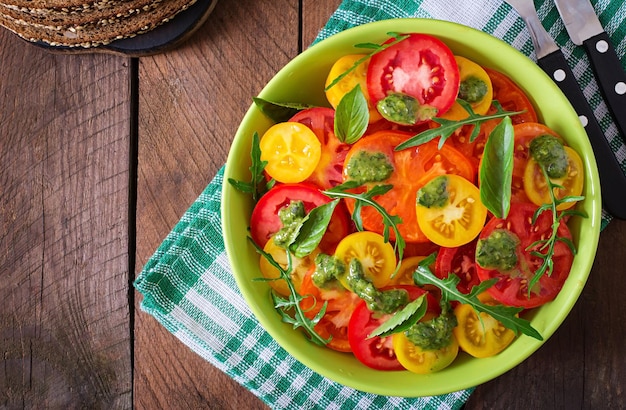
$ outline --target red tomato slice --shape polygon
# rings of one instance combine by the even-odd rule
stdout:
[[[551,275],[544,274],[536,286],[528,297],[528,283],[542,262],[539,257],[532,255],[532,251],[538,251],[538,245],[530,246],[536,241],[549,237],[552,229],[552,216],[550,211],[542,212],[535,224],[531,224],[533,214],[537,208],[534,204],[524,203],[512,203],[507,219],[494,218],[487,223],[478,240],[488,237],[496,229],[506,229],[519,238],[520,242],[517,246],[517,265],[508,271],[502,271],[495,269],[486,269],[476,264],[477,274],[481,281],[497,278],[498,282],[487,290],[493,298],[506,305],[527,308],[534,308],[554,299],[558,293],[569,274],[573,260],[572,250],[565,243],[558,241],[555,246],[555,253],[553,257],[553,270]],[[558,230],[558,236],[571,239],[571,234],[565,222],[561,220]]]
[[[505,110],[514,112],[519,111],[524,111],[524,113],[515,115],[511,117],[512,122],[514,125],[528,122],[537,123],[537,115],[532,104],[522,89],[506,75],[492,69],[484,68],[488,74],[492,82],[493,88],[493,100],[497,100]],[[452,135],[451,140],[456,148],[467,157],[469,157],[477,167],[483,154],[485,143],[490,133],[501,120],[497,119],[484,122],[481,126],[478,136],[471,143],[469,139],[475,126],[469,125],[464,126],[459,132]],[[492,105],[486,115],[492,114],[496,112],[496,108]]]
[[[301,111],[291,118],[289,122],[298,122],[303,124],[310,128],[317,136],[321,144],[321,156],[317,166],[311,175],[306,181],[311,182],[323,189],[328,189],[342,182],[342,172],[344,159],[350,147],[349,145],[341,142],[334,134],[334,110],[326,107],[316,107]]]
[[[404,370],[404,368],[397,359],[393,349],[392,337],[386,337],[382,338],[377,336],[368,339],[368,335],[388,319],[391,315],[381,315],[370,311],[367,307],[365,301],[361,301],[356,307],[353,313],[348,326],[348,337],[352,351],[356,358],[362,363],[369,367],[379,370]],[[398,285],[385,288],[388,289],[400,288],[405,289],[409,292],[409,299],[414,300],[427,292],[419,287],[411,285]],[[438,312],[438,306],[434,298],[428,293],[428,311]]]
[[[303,200],[306,213],[318,206],[328,203],[332,200],[322,193],[314,186],[303,184],[280,184],[268,191],[257,203],[252,212],[250,224],[251,237],[259,246],[264,247],[269,238],[283,227],[277,212],[282,208],[289,205],[292,200]],[[333,216],[327,230],[319,246],[322,251],[332,253],[338,242],[350,232],[349,217],[341,202],[335,209]]]
[[[361,300],[357,295],[349,291],[343,289],[331,290],[320,290],[314,284],[311,277],[315,269],[313,266],[304,277],[300,289],[300,293],[303,297],[300,305],[307,317],[312,319],[319,313],[325,302],[327,302],[326,313],[319,322],[315,325],[315,329],[318,334],[325,339],[332,339],[326,346],[334,350],[345,352],[351,352],[351,348],[348,340],[348,325],[353,312]]]
[[[442,279],[446,279],[451,272],[459,277],[460,281],[457,286],[457,289],[464,294],[468,294],[474,285],[477,285],[481,282],[476,273],[475,254],[477,238],[471,242],[462,246],[453,248],[441,247],[438,252],[435,264],[435,275]]]
[[[397,225],[402,236],[406,242],[429,242],[419,227],[415,210],[416,196],[417,190],[434,177],[443,174],[457,174],[471,181],[475,180],[475,172],[474,168],[467,158],[451,146],[444,145],[440,151],[437,146],[438,141],[434,140],[416,147],[395,152],[394,148],[413,134],[398,131],[386,130],[362,138],[352,146],[346,157],[345,164],[348,164],[352,156],[363,150],[373,153],[378,152],[384,153],[393,165],[394,171],[388,179],[377,184],[390,184],[394,187],[385,194],[374,198],[389,214],[401,216],[403,222]],[[368,206],[361,209],[361,213],[364,229],[383,234],[384,227],[382,217],[378,211]],[[351,214],[354,210],[354,200],[345,200]],[[344,165],[344,178],[348,179],[346,167]],[[395,234],[392,229],[390,238],[395,239]]]
[[[525,112],[511,117],[513,125],[525,122],[537,122],[538,117],[534,108],[531,102],[524,91],[512,80],[504,74],[495,70],[484,67],[489,76],[492,81],[493,89],[493,100],[497,100],[506,111],[525,111]],[[495,112],[493,106],[490,112]]]
[[[453,104],[457,96],[460,83],[460,74],[455,58],[448,46],[438,39],[430,35],[413,33],[409,37],[386,49],[373,55],[370,61],[367,77],[367,84],[371,102],[375,105],[390,93],[402,93],[416,98],[420,104],[436,108],[439,115],[447,111]]]

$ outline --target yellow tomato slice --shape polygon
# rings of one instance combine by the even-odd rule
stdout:
[[[284,279],[280,279],[280,273],[277,268],[272,265],[265,256],[261,255],[259,264],[262,276],[267,279],[276,279],[267,282],[276,292],[283,296],[290,296],[290,291],[287,283]],[[298,258],[291,254],[292,270],[290,276],[296,290],[299,292],[302,281],[307,272],[314,264],[315,258],[320,251],[316,248],[312,253],[303,258]],[[275,244],[273,238],[270,238],[264,247],[264,251],[272,256],[273,259],[285,270],[288,262],[286,250],[280,247]]]
[[[493,97],[493,88],[491,80],[486,71],[478,64],[464,57],[459,56],[455,56],[455,59],[459,68],[461,84],[462,83],[473,77],[485,83],[487,87],[487,91],[483,98],[475,102],[471,102],[470,104],[474,112],[481,115],[486,114],[491,105]],[[451,108],[445,113],[440,116],[444,118],[457,121],[467,118],[469,114],[467,112],[459,103],[455,101]]]
[[[487,216],[487,210],[480,200],[480,191],[473,183],[458,175],[449,174],[439,177],[447,179],[446,188],[449,198],[444,206],[435,206],[427,207],[417,203],[416,205],[417,221],[420,228],[426,237],[435,244],[446,247],[457,247],[470,242],[479,234],[483,227]]]
[[[423,374],[431,373],[442,370],[451,364],[458,355],[459,345],[454,336],[452,336],[450,345],[436,350],[425,350],[414,344],[407,338],[403,332],[393,334],[392,340],[394,351],[399,362],[408,370],[414,373]]]
[[[400,266],[397,273],[394,276],[389,283],[389,285],[414,285],[415,283],[413,279],[413,273],[417,268],[419,264],[426,256],[410,256],[412,257],[405,258],[400,262]]]
[[[367,88],[367,74],[369,63],[369,58],[359,64],[356,68],[352,69],[356,62],[367,55],[362,54],[350,54],[339,58],[332,66],[327,78],[325,86],[328,87],[336,78],[347,72],[349,73],[345,76],[325,92],[327,99],[333,108],[336,108],[344,95],[353,90],[355,86],[359,85],[368,103],[369,111],[370,115],[369,122],[373,123],[383,118],[377,110],[376,107],[371,105]]]
[[[320,160],[321,154],[321,143],[313,131],[305,125],[297,122],[284,122],[273,125],[265,132],[260,141],[261,160],[267,161],[266,172],[278,182],[289,183],[302,182],[312,174]]]
[[[560,199],[566,196],[578,196],[582,194],[584,174],[582,160],[576,151],[570,147],[566,146],[564,148],[568,158],[568,170],[564,177],[558,178],[550,178],[553,183],[562,187],[553,189],[555,196]],[[539,165],[531,156],[525,167],[523,180],[526,196],[535,204],[539,206],[551,202],[547,183]],[[563,210],[574,206],[576,202],[565,202],[557,205],[557,210]]]
[[[471,305],[463,304],[459,304],[454,310],[458,325],[452,330],[459,344],[460,348],[472,356],[479,358],[489,357],[499,353],[511,344],[515,337],[515,333],[506,327],[487,313],[481,312],[479,317],[477,313]],[[482,294],[478,297],[483,303],[493,305],[495,302],[486,294]]]
[[[396,257],[393,247],[389,242],[385,242],[383,236],[377,233],[366,231],[361,231],[350,234],[340,241],[335,252],[335,257],[343,261],[348,265],[353,258],[358,259],[362,265],[366,279],[373,283],[376,288],[382,288],[388,284],[396,266]],[[344,275],[338,278],[344,287],[351,290]]]

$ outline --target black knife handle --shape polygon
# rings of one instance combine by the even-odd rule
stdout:
[[[610,146],[574,76],[561,51],[559,50],[537,60],[539,65],[555,82],[569,100],[584,126],[594,152],[598,168],[601,188],[601,193],[605,209],[618,219],[626,219],[626,176],[622,170],[618,161]]]
[[[583,44],[589,56],[593,70],[603,96],[605,100],[624,141],[626,144],[626,75],[615,50],[607,33],[603,32],[586,40]]]

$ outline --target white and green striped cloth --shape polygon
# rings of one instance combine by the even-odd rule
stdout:
[[[470,395],[471,390],[433,397],[411,398],[379,396],[358,391],[338,384],[308,369],[282,349],[261,326],[249,309],[239,291],[231,273],[223,241],[220,218],[221,189],[223,181],[223,167],[196,201],[184,215],[145,266],[135,283],[137,290],[143,294],[142,309],[152,315],[187,346],[250,390],[272,408],[345,409],[361,408],[384,409],[422,408],[429,409],[459,409]],[[382,19],[409,17],[433,18],[461,23],[484,31],[504,40],[534,59],[533,47],[523,22],[509,6],[498,0],[345,0],[320,32],[317,41],[350,27]],[[561,46],[576,75],[626,173],[626,150],[599,92],[584,51],[569,40],[555,7],[551,1],[540,1],[538,12],[546,28]],[[603,24],[613,41],[619,55],[625,64],[626,6],[619,0],[593,1]],[[604,214],[604,226],[610,221],[610,215]]]

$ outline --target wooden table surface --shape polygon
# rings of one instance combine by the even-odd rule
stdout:
[[[156,56],[136,58],[106,54],[56,55],[21,40],[0,28],[0,409],[86,408],[95,409],[243,409],[266,408],[260,400],[191,351],[139,308],[141,297],[132,287],[132,281],[163,239],[224,163],[234,133],[251,100],[274,73],[310,43],[341,0],[252,0],[230,1],[220,1],[204,26],[179,48]],[[626,223],[614,220],[602,234],[593,271],[578,303],[560,329],[536,354],[500,378],[478,387],[467,404],[466,409],[502,408],[545,409],[616,408],[624,406],[626,311]]]

